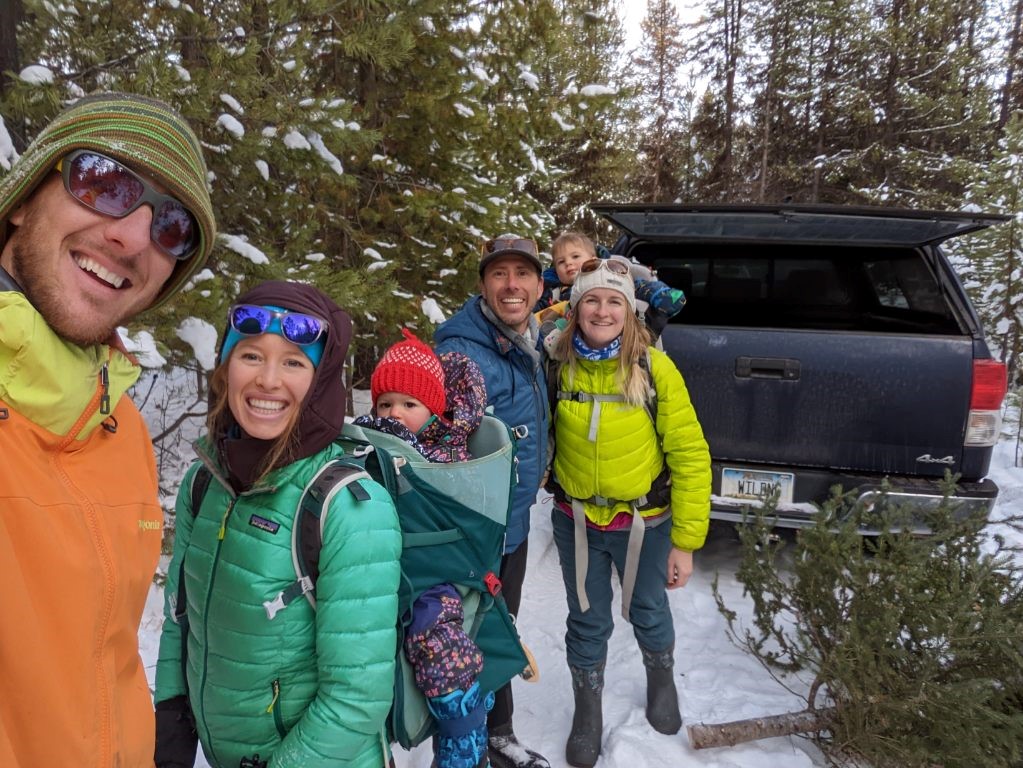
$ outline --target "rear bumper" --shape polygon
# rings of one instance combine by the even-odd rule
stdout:
[[[751,468],[780,472],[793,472],[796,478],[792,504],[780,504],[776,510],[776,527],[801,528],[813,525],[819,504],[823,504],[830,495],[830,489],[838,484],[845,493],[855,489],[857,499],[868,503],[880,495],[883,481],[888,480],[888,498],[907,512],[935,509],[943,499],[942,479],[898,476],[855,475],[814,469],[747,465]],[[977,481],[960,481],[950,499],[957,514],[965,516],[980,512],[986,516],[994,505],[999,490],[996,484],[987,478]],[[741,522],[747,513],[751,502],[720,497],[721,463],[713,462],[714,481],[710,515],[712,519],[730,522]],[[912,521],[909,526],[914,532],[925,534],[929,531],[922,523]],[[879,531],[863,528],[864,535],[875,534]],[[735,467],[737,462],[727,462],[728,467]]]

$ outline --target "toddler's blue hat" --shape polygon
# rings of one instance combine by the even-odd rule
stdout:
[[[318,366],[324,352],[326,340],[326,334],[322,334],[314,343],[305,345],[296,345],[310,360],[314,367]],[[229,324],[220,350],[220,361],[224,362],[228,360],[231,351],[236,344],[247,336],[239,333]],[[272,333],[283,337],[280,317],[274,315],[265,333]],[[261,305],[274,312],[286,312],[291,311],[286,308],[270,305]]]

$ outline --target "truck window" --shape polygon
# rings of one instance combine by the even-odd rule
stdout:
[[[653,267],[659,279],[686,292],[687,306],[671,321],[679,324],[818,329],[901,333],[964,334],[946,301],[943,289],[920,252],[913,249],[759,244],[643,244],[641,260]]]

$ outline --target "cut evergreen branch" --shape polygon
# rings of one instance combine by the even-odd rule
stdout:
[[[738,528],[743,555],[736,575],[753,604],[753,627],[741,627],[714,585],[717,604],[728,621],[731,640],[751,653],[785,685],[797,675],[809,677],[806,712],[703,728],[731,740],[739,733],[750,739],[806,731],[834,764],[866,763],[876,768],[930,768],[934,765],[1004,767],[1019,766],[1023,731],[1023,580],[1018,559],[999,536],[988,535],[984,514],[962,514],[949,499],[955,479],[946,475],[941,503],[915,520],[884,488],[872,508],[835,488],[810,527],[787,538],[771,536],[775,502],[769,499]],[[932,533],[926,537],[912,532],[913,522],[924,522]],[[864,530],[881,531],[875,536],[863,536]],[[790,732],[778,727],[788,721]]]

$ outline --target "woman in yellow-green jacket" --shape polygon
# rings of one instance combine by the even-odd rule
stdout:
[[[613,565],[622,581],[622,614],[632,624],[647,672],[647,720],[660,733],[675,734],[682,725],[673,675],[674,630],[666,591],[684,586],[693,571],[693,551],[703,546],[708,526],[711,480],[709,451],[680,372],[665,354],[649,346],[649,336],[637,317],[633,283],[626,263],[615,258],[584,263],[573,289],[569,325],[546,346],[557,366],[558,398],[554,415],[555,452],[550,486],[556,496],[551,518],[568,600],[566,646],[575,697],[575,712],[565,755],[570,765],[590,768],[600,753],[602,723],[601,700],[607,643],[613,629],[611,571]]]

